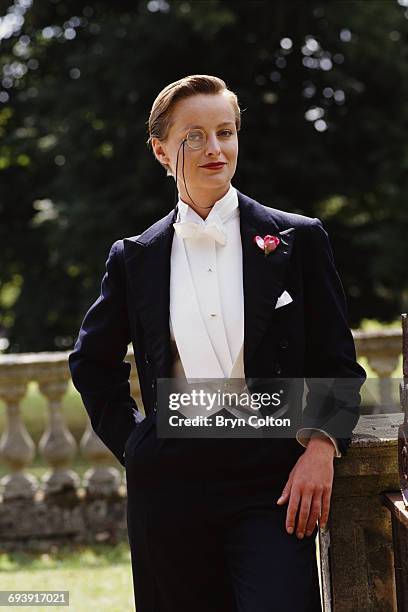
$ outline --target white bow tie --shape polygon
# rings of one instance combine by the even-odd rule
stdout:
[[[178,236],[182,238],[197,238],[203,236],[208,236],[212,238],[221,245],[225,245],[227,241],[226,233],[221,222],[219,221],[213,221],[207,224],[200,224],[192,221],[190,222],[177,222],[173,224],[175,230]]]

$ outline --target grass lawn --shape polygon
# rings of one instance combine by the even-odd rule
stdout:
[[[70,606],[29,606],[29,609],[42,610],[73,610],[77,612],[88,612],[92,609],[102,612],[120,612],[135,611],[130,555],[128,543],[121,543],[114,546],[100,545],[65,548],[47,553],[30,554],[22,553],[0,553],[0,581],[2,590],[65,590],[69,591]]]

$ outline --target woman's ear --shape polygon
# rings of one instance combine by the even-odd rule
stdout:
[[[170,160],[167,154],[166,148],[162,142],[157,138],[153,138],[151,142],[152,149],[154,154],[156,158],[163,166],[168,167],[170,166]]]

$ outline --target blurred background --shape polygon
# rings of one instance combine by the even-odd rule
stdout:
[[[191,73],[219,75],[238,96],[243,111],[239,161],[233,186],[268,206],[321,218],[329,232],[337,266],[347,294],[350,326],[361,327],[367,320],[389,325],[408,307],[408,209],[406,199],[408,188],[408,0],[332,1],[173,1],[165,0],[77,2],[73,0],[0,0],[0,347],[3,352],[70,350],[86,310],[97,297],[110,245],[118,238],[138,234],[173,207],[173,179],[167,177],[146,146],[146,123],[152,102],[164,85]]]

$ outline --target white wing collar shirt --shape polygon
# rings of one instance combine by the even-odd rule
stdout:
[[[239,218],[238,197],[235,189],[231,185],[228,192],[216,202],[205,220],[180,199],[178,203],[178,220],[174,225],[175,230],[171,255],[170,292],[170,321],[186,378],[220,378],[243,377],[243,367],[235,376],[244,337],[244,304],[242,266],[242,253]]]
[[[179,198],[177,222],[173,224],[175,231],[171,250],[170,281],[170,330],[172,343],[176,345],[183,372],[187,379],[245,378],[243,357],[244,319],[243,271],[238,198],[236,190],[231,184],[228,192],[215,203],[205,221],[194,210]],[[308,436],[301,436],[301,429],[296,437],[303,446],[307,446]],[[336,448],[336,456],[340,456],[335,439],[330,438]],[[231,412],[236,413],[235,408],[224,406]],[[245,418],[241,411],[235,415]]]

